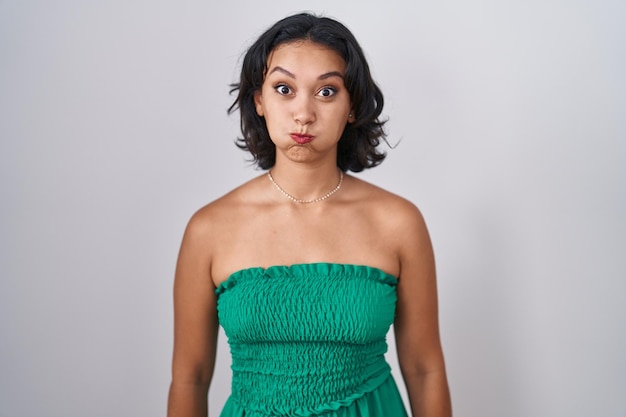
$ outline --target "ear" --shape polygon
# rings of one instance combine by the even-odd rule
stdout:
[[[353,123],[356,119],[355,115],[354,117],[354,112],[355,111],[351,110],[348,116],[347,122],[349,123]]]
[[[261,117],[264,117],[263,101],[262,100],[261,90],[259,89],[254,92],[254,101],[257,114]]]

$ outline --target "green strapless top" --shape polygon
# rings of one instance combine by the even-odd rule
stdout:
[[[346,406],[376,389],[389,378],[390,368],[383,357],[388,348],[385,339],[395,314],[397,278],[370,266],[324,263],[245,269],[234,273],[216,289],[218,316],[228,338],[232,357],[232,392],[229,400],[248,415],[307,416],[317,415]]]

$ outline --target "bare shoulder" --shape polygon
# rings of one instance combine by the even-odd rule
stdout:
[[[401,270],[405,268],[407,263],[423,254],[428,255],[432,250],[429,233],[423,216],[420,210],[414,203],[403,197],[370,183],[360,180],[355,180],[354,185],[356,195],[361,207],[366,211],[369,222],[371,228],[376,228],[376,234],[383,244],[393,252],[398,261]]]
[[[219,241],[225,231],[235,228],[241,219],[247,215],[250,210],[253,210],[254,203],[257,198],[259,177],[257,177],[243,184],[217,199],[207,204],[196,211],[191,217],[188,223],[186,233],[191,238],[195,238],[203,242],[209,246],[217,241]]]
[[[202,228],[221,223],[234,215],[237,215],[238,211],[244,209],[249,205],[253,205],[258,198],[261,175],[252,179],[232,190],[226,194],[200,208],[194,214],[191,219],[190,223],[199,224],[196,226]]]
[[[425,229],[425,224],[424,219],[420,210],[414,203],[403,197],[377,186],[363,180],[354,178],[354,183],[358,198],[371,208],[373,216],[376,216],[376,220],[383,223],[388,228],[400,231],[409,229],[416,230]]]

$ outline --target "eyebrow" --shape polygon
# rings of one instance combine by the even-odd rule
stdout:
[[[268,74],[269,75],[275,72],[280,72],[286,75],[291,78],[296,79],[296,75],[287,70],[279,66],[275,66]],[[337,71],[330,71],[332,72],[325,73],[319,76],[318,78],[319,80],[323,80],[336,76],[341,78],[344,79],[344,75],[341,73]]]

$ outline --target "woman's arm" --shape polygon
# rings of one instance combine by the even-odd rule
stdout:
[[[177,264],[174,285],[174,348],[172,370],[172,379],[169,392],[168,409],[168,417],[206,417],[208,413],[207,395],[214,367],[218,329],[215,288],[210,275],[210,250],[208,242],[209,232],[208,220],[199,214],[195,214],[189,223],[184,235]]]
[[[400,265],[401,269],[397,292],[398,297],[396,315],[394,326],[398,356],[401,370],[408,392],[413,417],[448,417],[452,416],[451,403],[438,327],[437,289],[434,256],[428,232],[421,213],[411,204],[403,214],[403,232],[396,236],[403,236],[400,251]]]

